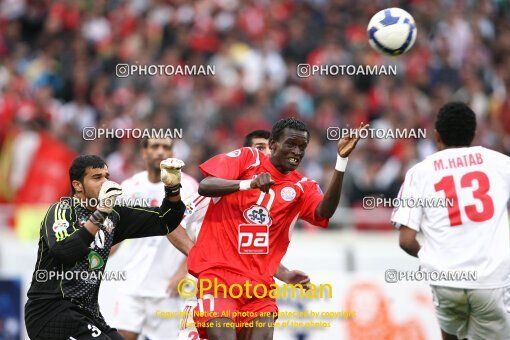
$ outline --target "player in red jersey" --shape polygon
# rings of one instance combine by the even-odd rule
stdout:
[[[198,292],[198,305],[194,319],[201,338],[228,340],[238,338],[245,339],[272,339],[274,317],[258,316],[262,313],[276,313],[278,309],[274,298],[266,296],[261,298],[253,291],[244,291],[240,297],[225,296],[224,292],[217,292],[223,287],[242,286],[247,282],[268,287],[274,283],[273,277],[290,241],[290,234],[298,218],[326,228],[339,203],[343,177],[348,157],[358,141],[357,137],[341,139],[338,143],[338,158],[333,177],[324,195],[316,182],[303,177],[296,170],[304,156],[310,137],[305,125],[296,119],[290,118],[278,121],[273,127],[269,143],[271,155],[266,157],[256,149],[244,148],[216,156],[202,164],[200,168],[206,177],[200,184],[199,193],[204,196],[214,197],[207,212],[198,238],[188,257],[188,271],[199,279],[199,286],[215,282],[214,289]],[[237,325],[247,325],[251,320],[260,322],[265,326],[232,328],[232,321]],[[247,317],[239,317],[239,312],[249,312]],[[361,130],[369,126],[361,124]]]

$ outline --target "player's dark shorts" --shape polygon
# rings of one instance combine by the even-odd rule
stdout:
[[[120,340],[124,338],[115,329],[110,327],[102,320],[99,320],[89,315],[77,306],[67,301],[62,301],[66,306],[48,320],[44,321],[44,325],[39,324],[31,325],[27,324],[27,332],[31,340],[70,340],[74,339],[79,340]],[[30,315],[30,311],[27,307],[26,313],[26,317]]]

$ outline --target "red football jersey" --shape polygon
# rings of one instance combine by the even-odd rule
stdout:
[[[251,179],[263,172],[268,172],[275,183],[268,194],[258,189],[239,191],[217,198],[213,198],[205,216],[201,230],[196,243],[190,252],[188,258],[188,267],[191,274],[197,277],[204,270],[216,267],[227,269],[260,283],[270,284],[282,258],[285,254],[290,241],[290,235],[295,224],[299,218],[318,226],[327,227],[329,220],[315,215],[315,209],[322,200],[323,195],[317,183],[304,177],[296,171],[285,174],[280,173],[261,152],[254,148],[245,147],[226,154],[218,155],[203,163],[200,167],[205,176],[212,176],[224,179],[235,180]]]

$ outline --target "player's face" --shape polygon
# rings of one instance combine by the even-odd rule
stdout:
[[[161,161],[166,159],[172,157],[172,152],[173,144],[172,140],[167,138],[168,139],[149,139],[147,148],[143,148],[143,159],[145,160],[147,167],[152,169],[155,171],[159,171]]]
[[[108,169],[106,166],[102,168],[96,168],[88,167],[85,172],[83,180],[82,188],[83,188],[81,196],[87,198],[98,198],[101,187],[104,182],[109,179],[109,174]]]
[[[282,135],[280,137],[278,141],[270,139],[269,144],[271,151],[271,162],[280,172],[285,173],[293,171],[298,167],[304,156],[306,148],[308,144],[308,137],[307,132],[286,128],[285,128]]]
[[[253,138],[252,141],[251,147],[255,148],[259,150],[267,156],[271,155],[270,154],[270,151],[269,146],[268,139],[262,138]]]

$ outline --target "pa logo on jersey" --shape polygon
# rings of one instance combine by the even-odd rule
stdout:
[[[253,224],[241,224],[237,227],[239,228],[238,239],[238,250],[239,254],[269,254],[269,225]]]
[[[265,207],[258,205],[252,205],[250,208],[246,209],[243,213],[244,218],[250,223],[253,224],[262,224],[268,226],[272,225],[272,220],[269,214],[269,212]]]

